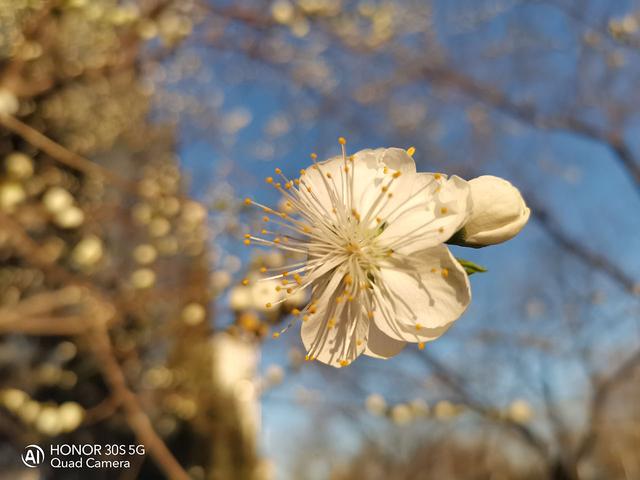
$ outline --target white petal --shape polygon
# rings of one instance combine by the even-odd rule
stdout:
[[[337,217],[332,210],[336,204],[348,205],[350,200],[347,193],[353,191],[353,202],[355,206],[359,206],[366,202],[363,198],[371,193],[372,187],[382,175],[382,168],[380,159],[384,152],[384,149],[371,150],[367,149],[353,155],[354,160],[345,162],[341,155],[308,167],[300,179],[304,183],[300,187],[301,196],[307,204],[318,206],[324,211],[326,216],[332,218]],[[345,167],[351,170],[348,174],[345,170]]]
[[[335,299],[339,296],[337,289],[344,273],[335,271],[329,280],[320,286],[323,291],[319,296],[315,294],[317,311],[307,320],[302,323],[301,334],[304,345],[309,355],[317,360],[335,367],[343,366],[343,362],[350,363],[365,351],[369,320],[361,306],[358,302],[347,302],[337,303]]]
[[[396,355],[405,347],[406,343],[392,338],[383,333],[375,324],[375,322],[370,322],[369,327],[369,332],[367,340],[367,347],[363,354],[371,357],[378,358],[387,359]]]
[[[464,270],[450,253],[445,246],[441,245],[424,251],[414,253],[409,261],[400,262],[381,268],[378,285],[374,285],[377,303],[374,320],[379,329],[387,335],[398,340],[413,342],[421,342],[435,339],[444,333],[456,319],[460,317],[470,303],[471,293],[468,278]]]
[[[416,167],[415,162],[412,157],[408,154],[406,150],[398,148],[387,148],[384,152],[381,161],[392,170],[399,171],[405,174],[409,174],[416,173]]]
[[[435,180],[435,176],[431,174],[418,174],[407,180],[413,183],[399,185],[397,189],[399,194],[400,200],[395,209],[389,214],[382,217],[386,222],[386,228],[381,234],[379,239],[387,247],[404,254],[408,254],[444,243],[463,225],[471,210],[471,204],[468,183],[455,175],[446,180]],[[408,195],[402,193],[409,191]]]

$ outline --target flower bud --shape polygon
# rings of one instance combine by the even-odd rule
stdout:
[[[528,221],[530,214],[530,210],[526,205],[518,189],[505,179],[489,175],[477,177],[469,181],[472,203],[472,212],[462,229],[451,239],[450,243],[477,248],[504,242],[516,236]]]

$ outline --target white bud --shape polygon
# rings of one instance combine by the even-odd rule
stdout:
[[[4,88],[0,88],[0,115],[13,115],[18,111],[19,107],[19,101],[17,97],[11,91]]]
[[[525,400],[517,399],[510,404],[508,408],[507,414],[509,419],[516,423],[525,424],[529,422],[533,417],[533,412],[529,403]]]
[[[99,262],[103,255],[104,250],[102,242],[100,238],[94,235],[90,235],[85,237],[77,244],[72,253],[72,259],[78,266],[85,267],[90,267]]]
[[[469,181],[472,203],[472,213],[462,229],[458,234],[461,238],[454,238],[455,242],[465,246],[480,247],[501,243],[511,239],[520,232],[529,219],[530,210],[525,203],[519,190],[506,180],[495,176],[480,176]]]
[[[412,410],[408,405],[404,404],[398,404],[393,407],[391,411],[391,418],[393,422],[397,425],[405,425],[409,423],[413,418]]]
[[[387,408],[387,405],[385,400],[381,395],[377,394],[372,394],[367,397],[365,404],[367,410],[373,415],[380,416],[384,414]]]

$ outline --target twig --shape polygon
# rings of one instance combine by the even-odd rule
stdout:
[[[73,169],[102,177],[116,186],[133,193],[137,191],[134,183],[79,155],[69,150],[40,132],[16,118],[10,115],[0,115],[0,124],[9,130],[20,136],[30,143],[61,163]]]
[[[129,425],[134,432],[138,440],[152,456],[170,479],[188,480],[189,476],[175,458],[164,442],[154,430],[150,420],[140,403],[138,397],[128,388],[124,374],[114,355],[108,333],[104,328],[97,328],[92,335],[92,346],[102,372],[113,393],[119,400],[126,413]]]

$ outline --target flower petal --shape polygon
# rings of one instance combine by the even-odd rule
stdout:
[[[301,333],[302,339],[309,356],[317,360],[335,367],[346,366],[365,351],[366,339],[368,332],[369,320],[358,302],[337,302],[335,298],[339,297],[338,286],[344,275],[344,272],[336,270],[326,282],[318,287],[314,293],[316,312],[302,323]]]
[[[471,211],[471,204],[468,183],[456,176],[444,180],[440,175],[427,174],[417,174],[408,179],[412,184],[399,185],[396,189],[400,195],[399,201],[389,206],[390,214],[381,216],[386,223],[386,228],[379,237],[386,247],[404,254],[408,254],[444,243],[457,231],[461,228]]]
[[[433,340],[443,334],[451,325],[465,311],[471,300],[471,293],[468,278],[464,270],[443,244],[414,254],[408,259],[393,262],[381,268],[374,287],[376,306],[374,320],[379,329],[386,335],[401,341],[418,342]]]
[[[416,167],[415,162],[412,157],[408,154],[406,150],[398,148],[389,148],[385,149],[381,159],[382,163],[393,170],[402,172],[404,174],[411,174],[416,173]]]
[[[365,355],[376,358],[387,359],[396,355],[406,347],[406,342],[394,339],[388,336],[379,329],[374,322],[370,322],[369,327],[369,332],[367,342],[367,346],[364,352]]]

